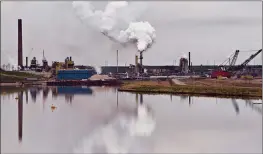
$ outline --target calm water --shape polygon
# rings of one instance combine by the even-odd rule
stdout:
[[[31,88],[25,92],[1,95],[1,152],[6,153],[91,153],[99,152],[116,153],[133,153],[137,152],[160,153],[180,153],[184,152],[193,153],[205,152],[210,153],[262,153],[262,104],[251,104],[262,102],[262,100],[239,100],[212,98],[162,95],[143,95],[127,93],[117,93],[115,88],[56,88]],[[52,105],[57,108],[52,109]]]

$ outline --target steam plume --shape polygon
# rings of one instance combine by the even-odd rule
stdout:
[[[138,7],[143,4],[139,2],[135,2],[117,1],[109,2],[103,11],[101,10],[96,10],[90,2],[85,2],[77,1],[72,4],[77,16],[80,18],[83,23],[94,28],[98,30],[113,41],[122,44],[132,43],[136,43],[138,51],[144,51],[148,49],[153,43],[156,37],[155,30],[149,22],[138,22],[137,19],[144,9],[143,7]]]

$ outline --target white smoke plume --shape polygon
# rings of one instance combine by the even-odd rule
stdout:
[[[98,30],[113,41],[122,44],[132,43],[136,43],[138,51],[143,51],[148,49],[153,43],[156,37],[155,30],[149,22],[138,22],[137,19],[140,15],[144,9],[144,7],[138,7],[143,4],[139,2],[113,1],[108,3],[104,10],[95,10],[94,6],[89,2],[74,1],[72,4],[75,11],[77,15],[81,20],[85,24]]]

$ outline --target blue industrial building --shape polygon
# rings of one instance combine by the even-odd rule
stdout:
[[[95,74],[97,74],[95,70],[93,69],[84,69],[86,70],[82,69],[84,70],[58,70],[57,75],[57,80],[78,80],[87,79],[94,75]]]

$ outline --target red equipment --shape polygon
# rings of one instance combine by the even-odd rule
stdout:
[[[254,54],[253,54],[241,64],[237,66],[234,67],[236,61],[239,53],[239,49],[238,51],[237,49],[233,56],[231,62],[230,61],[231,58],[229,58],[220,65],[219,66],[220,69],[218,70],[213,71],[211,75],[211,78],[215,78],[220,77],[218,76],[230,78],[232,76],[238,71],[242,69],[253,59],[263,50],[261,49],[259,50]],[[229,66],[228,66],[225,64],[223,64],[227,61],[229,61]]]

